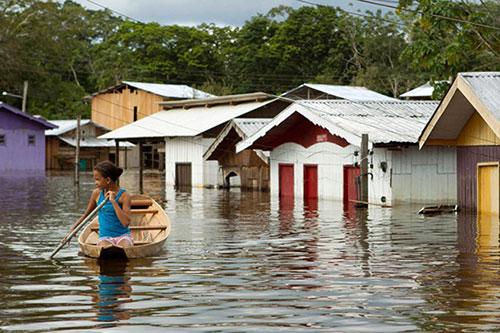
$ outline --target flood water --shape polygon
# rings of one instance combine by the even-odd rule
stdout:
[[[176,192],[172,189],[165,190],[159,175],[146,175],[145,190],[162,203],[172,222],[172,231],[162,252],[152,258],[113,262],[101,262],[83,257],[76,242],[62,249],[52,261],[47,259],[74,222],[84,212],[94,185],[90,174],[83,174],[79,188],[75,189],[71,174],[56,174],[44,177],[18,178],[0,178],[0,331],[47,332],[59,331],[178,332],[307,332],[379,332],[500,331],[500,296],[498,220],[458,214],[423,217],[417,214],[418,206],[402,206],[391,208],[371,207],[367,210],[344,210],[341,203],[328,201],[284,201],[265,193],[193,188],[190,192]],[[130,173],[123,176],[122,187],[133,188],[137,185],[137,177]]]

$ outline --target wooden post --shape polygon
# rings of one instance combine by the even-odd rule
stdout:
[[[142,141],[139,141],[139,193],[141,194],[145,193],[143,191],[143,145]]]
[[[81,117],[79,113],[76,118],[77,123],[76,130],[76,137],[75,158],[75,184],[79,184],[79,171],[80,163],[79,165],[80,155],[80,123]]]
[[[26,111],[27,96],[28,92],[28,81],[24,81],[24,86],[22,102],[22,112],[25,113]]]
[[[118,168],[119,166],[119,140],[117,139],[115,139],[115,164]],[[117,181],[118,187],[119,185],[119,177]]]
[[[368,134],[362,134],[361,147],[361,161],[360,165],[361,167],[360,173],[361,173],[360,177],[361,183],[361,194],[360,201],[365,203],[357,203],[355,207],[367,207],[368,197]]]
[[[114,161],[116,166],[119,167],[119,140],[117,139],[115,139],[115,161]]]

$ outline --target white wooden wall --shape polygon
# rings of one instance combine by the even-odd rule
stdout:
[[[279,193],[279,163],[294,163],[294,188],[296,197],[303,197],[303,180],[304,164],[318,164],[318,197],[322,199],[343,200],[343,165],[352,164],[355,162],[354,151],[359,149],[352,145],[343,148],[335,144],[328,142],[321,142],[307,148],[294,143],[286,143],[274,149],[270,155],[270,163],[271,193]]]
[[[386,148],[374,148],[373,153],[368,160],[369,166],[368,171],[373,177],[369,176],[369,202],[384,204],[411,203],[448,204],[456,204],[456,149],[452,147],[427,147],[420,151],[415,145],[400,151],[393,151]],[[283,144],[272,151],[270,156],[271,170],[271,193],[279,194],[279,163],[289,163],[294,164],[294,188],[296,197],[303,197],[303,174],[304,164],[318,164],[318,195],[320,199],[343,200],[343,165],[352,164],[359,161],[359,156],[354,158],[354,152],[360,148],[352,145],[343,148],[332,143],[324,142],[313,145],[306,149],[300,145],[292,143]],[[387,162],[386,172],[381,167],[381,162]]]
[[[213,141],[215,139],[205,139],[200,136],[196,137],[180,137],[168,138],[166,139],[165,150],[166,185],[171,186],[175,185],[175,167],[176,163],[191,163],[192,173],[192,186],[195,187],[211,185],[217,185],[217,178],[218,162],[208,161],[207,162],[203,161],[203,154]]]
[[[427,204],[456,204],[457,198],[456,165],[456,147],[449,147],[435,146],[425,147],[420,151],[417,146],[412,146],[401,151],[392,151],[392,177],[393,199],[394,203],[407,202]]]

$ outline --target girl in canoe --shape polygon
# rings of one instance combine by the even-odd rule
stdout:
[[[85,212],[73,226],[68,234],[69,235],[107,196],[110,200],[101,208],[98,214],[99,226],[99,239],[97,245],[104,246],[116,245],[122,247],[130,247],[134,245],[133,239],[130,232],[129,226],[131,218],[131,196],[123,189],[118,186],[117,181],[123,170],[112,163],[113,162],[105,161],[97,164],[94,168],[94,176],[95,184],[97,188],[92,192],[89,204]],[[64,241],[68,236],[63,239]]]

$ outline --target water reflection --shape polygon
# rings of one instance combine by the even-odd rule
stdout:
[[[129,271],[127,270],[129,262],[126,260],[102,260],[84,259],[85,264],[98,275],[99,280],[97,293],[93,298],[97,315],[96,321],[101,324],[96,325],[99,328],[104,328],[115,327],[121,322],[130,318],[130,315],[124,304],[131,302],[131,291]]]
[[[27,210],[31,211],[43,209],[46,201],[46,195],[47,191],[46,186],[46,179],[45,174],[7,174],[3,173],[0,177],[0,193],[2,193],[2,198],[0,201],[0,211],[4,212],[8,211],[23,210]]]

